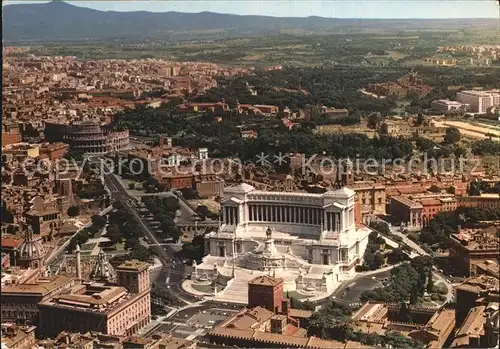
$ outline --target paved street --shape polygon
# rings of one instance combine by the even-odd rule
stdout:
[[[401,237],[404,243],[406,244],[413,250],[417,253],[422,256],[432,256],[424,250],[416,243],[412,240],[407,237],[403,232],[402,234],[400,227],[398,226],[389,225],[392,234],[396,235]],[[437,280],[436,284],[442,282],[448,287],[447,301],[453,300],[453,286],[450,280],[444,275],[437,271],[433,271],[433,278]]]
[[[148,238],[152,243],[151,249],[160,260],[163,266],[151,275],[152,282],[159,283],[165,283],[169,286],[170,290],[177,298],[186,303],[196,302],[200,299],[183,291],[180,286],[189,271],[183,263],[175,262],[175,252],[171,245],[162,245],[150,228],[147,221],[138,213],[136,208],[128,202],[131,198],[128,194],[126,189],[121,181],[113,174],[105,174],[110,172],[109,169],[103,175],[104,182],[110,191],[113,201],[120,201],[127,210],[132,214],[139,224],[143,232],[144,236]],[[94,158],[90,160],[95,163],[98,159]]]
[[[176,338],[204,340],[203,336],[211,329],[229,317],[237,313],[244,306],[210,301],[206,301],[196,306],[190,306],[177,312],[169,317],[163,319],[152,326],[142,335],[145,337],[150,336],[156,333],[165,332],[169,332]]]
[[[371,290],[377,287],[383,287],[382,280],[389,277],[391,272],[390,270],[384,270],[367,275],[360,274],[351,280],[343,282],[331,296],[323,300],[313,303],[317,306],[323,306],[328,304],[333,300],[348,305],[354,305],[355,303],[359,303],[359,298],[363,291]]]
[[[390,226],[391,233],[402,238],[403,242],[420,255],[423,256],[429,256],[429,253],[428,253],[424,250],[416,243],[412,240],[408,238],[405,234],[400,231],[400,227]]]
[[[200,300],[201,298],[191,295],[182,290],[181,286],[182,282],[190,272],[182,262],[174,262],[174,250],[171,244],[165,244],[160,242],[150,228],[147,220],[140,215],[135,207],[128,202],[131,198],[123,184],[113,173],[109,175],[104,175],[104,179],[106,184],[110,190],[114,200],[120,201],[131,213],[139,223],[145,235],[150,240],[150,246],[160,259],[164,267],[155,271],[152,276],[155,282],[163,282],[167,284],[173,294],[186,303],[192,303]],[[336,290],[332,297],[316,303],[321,306],[335,299],[348,305],[359,302],[359,298],[363,291],[373,289],[384,285],[380,281],[390,276],[390,270],[385,270],[378,273],[373,273],[370,275],[365,275],[361,274],[354,279],[344,283]],[[430,255],[417,244],[408,238],[406,235],[399,231],[399,227],[391,226],[391,231],[395,236],[400,236],[407,245],[417,253],[421,255]],[[440,281],[445,282],[449,290],[448,299],[452,298],[452,285],[446,278],[438,273],[434,273],[435,277]],[[188,315],[192,312],[203,311],[194,307],[185,313]],[[162,193],[162,196],[176,195],[172,193]],[[188,206],[184,203],[181,207]],[[189,216],[192,220],[192,216],[189,212]],[[186,209],[184,214],[188,215]]]
[[[180,208],[178,218],[183,218],[181,219],[186,220],[191,223],[193,222],[193,218],[197,213],[183,200],[177,196],[174,192],[170,191],[164,191],[166,192],[154,193],[135,193],[129,196],[141,198],[142,197],[152,197],[156,196],[163,197],[169,197],[173,196],[179,199]],[[123,184],[120,185],[123,187]]]

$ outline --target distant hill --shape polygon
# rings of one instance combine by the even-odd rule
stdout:
[[[477,28],[497,25],[496,19],[462,19],[430,20],[410,19],[406,20],[368,19],[340,19],[316,17],[298,18],[285,18],[261,16],[244,16],[206,12],[198,13],[183,13],[175,12],[155,13],[143,11],[130,12],[101,11],[76,6],[60,1],[54,1],[43,4],[19,4],[3,6],[3,42],[22,41],[53,41],[76,40],[143,39],[160,39],[169,40],[177,38],[180,34],[194,38],[207,32],[219,32],[233,36],[266,33],[277,33],[282,30],[304,30],[317,33],[348,28],[383,28],[397,30],[424,28],[434,28],[455,29],[467,27]]]

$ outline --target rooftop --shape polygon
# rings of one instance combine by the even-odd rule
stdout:
[[[492,226],[492,227],[485,229],[481,230],[465,229],[456,234],[451,234],[451,238],[458,241],[463,246],[467,249],[471,251],[478,250],[499,250],[500,244],[497,235],[500,230],[500,228]]]
[[[170,335],[160,340],[158,344],[160,349],[182,349],[189,348],[194,344],[191,341],[183,339],[174,338]]]
[[[265,276],[259,276],[250,281],[249,280],[249,285],[256,285],[273,286],[280,285],[278,284],[283,283],[283,279],[279,278],[276,278],[263,275]]]
[[[462,325],[455,334],[455,339],[450,347],[461,346],[465,344],[469,344],[469,338],[478,338],[484,335],[485,311],[486,306],[478,306],[471,309],[468,314]]]
[[[148,263],[137,260],[133,259],[135,260],[130,260],[126,261],[118,266],[116,269],[119,270],[142,271],[146,269],[150,266]]]
[[[34,334],[35,326],[21,326],[9,323],[2,323],[1,334],[2,332],[2,347],[3,349],[5,344],[7,348],[20,348],[20,342],[24,340],[27,337],[31,335],[34,340]]]
[[[472,277],[468,279],[463,283],[457,286],[457,290],[472,292],[477,293],[492,291],[498,292],[499,288],[499,279],[491,276],[483,275],[478,276]]]
[[[451,322],[455,322],[455,314],[454,310],[446,309],[440,309],[435,313],[425,326],[425,327],[438,332],[442,332],[448,328]]]
[[[313,313],[313,312],[308,310],[298,309],[291,308],[289,311],[289,316],[296,318],[301,318],[305,319],[311,317]]]
[[[436,100],[433,102],[437,102],[448,105],[452,105],[459,106],[463,104],[460,102],[449,100],[443,99],[439,99],[441,100]]]
[[[482,261],[478,263],[476,263],[476,269],[477,273],[481,274],[480,270],[485,272],[485,273],[498,278],[500,273],[500,267],[497,261],[491,260],[485,260],[487,261]]]
[[[442,202],[438,199],[432,198],[427,198],[423,199],[420,199],[420,203],[424,206],[429,206],[440,205],[441,203]]]
[[[387,305],[380,303],[375,303],[367,302],[352,316],[352,320],[357,321],[379,321],[385,318],[387,313]]]
[[[93,283],[89,284],[78,284],[74,286],[65,293],[57,295],[39,304],[43,306],[50,306],[68,308],[75,310],[102,313],[108,313],[119,307],[123,303],[130,300],[133,296],[123,287],[116,286],[112,286],[102,283]]]
[[[39,278],[33,283],[27,283],[11,285],[6,285],[2,287],[2,295],[15,294],[38,294],[43,296],[61,287],[66,284],[69,284],[74,278],[62,275],[57,275],[57,276],[45,278]]]
[[[401,196],[393,196],[392,198],[391,196],[391,201],[395,201],[399,202],[404,205],[409,207],[410,208],[423,208],[422,204],[419,203],[405,197]]]
[[[24,238],[12,235],[2,234],[1,239],[1,247],[4,248],[14,249],[18,247],[23,243],[24,239]]]

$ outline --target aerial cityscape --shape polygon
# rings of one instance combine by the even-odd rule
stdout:
[[[500,348],[500,34],[498,1],[459,1],[454,9],[438,1],[408,3],[388,1],[356,6],[350,2],[136,1],[13,1],[3,4],[1,230],[1,349],[60,348],[90,349],[290,348],[318,349],[377,348]]]

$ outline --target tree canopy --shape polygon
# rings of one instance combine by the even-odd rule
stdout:
[[[324,153],[331,157],[338,158],[355,157],[364,158],[387,159],[403,158],[411,154],[413,150],[412,143],[407,140],[387,136],[371,138],[363,134],[350,133],[344,134],[317,134],[309,127],[302,126],[289,129],[283,125],[282,121],[270,118],[250,117],[243,120],[241,116],[230,113],[224,116],[222,121],[218,121],[214,118],[201,115],[190,117],[179,115],[172,109],[159,109],[147,109],[142,112],[131,110],[123,112],[119,117],[119,122],[124,124],[133,133],[143,132],[150,135],[164,134],[172,137],[176,144],[194,149],[205,147],[209,149],[212,157],[231,158],[237,157],[244,162],[250,160],[255,161],[257,156],[264,153],[269,155],[295,153],[304,153],[309,156]],[[241,129],[250,129],[259,133],[257,138],[245,139],[241,137]]]

